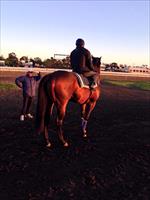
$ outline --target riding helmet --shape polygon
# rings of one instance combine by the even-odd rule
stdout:
[[[85,43],[83,39],[80,38],[76,40],[76,46],[84,46]]]

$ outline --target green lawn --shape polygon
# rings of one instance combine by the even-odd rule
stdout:
[[[113,85],[126,87],[129,88],[133,88],[143,90],[150,90],[150,82],[138,81],[121,81],[107,80],[103,80],[104,83],[107,84]],[[18,87],[13,83],[0,83],[0,90],[12,89],[16,89]]]
[[[15,84],[11,83],[0,83],[0,90],[14,89],[18,88],[17,87]]]
[[[133,88],[143,90],[150,90],[150,82],[142,81],[119,81],[107,80],[102,81],[107,84],[115,85],[117,86],[121,86],[129,88]]]

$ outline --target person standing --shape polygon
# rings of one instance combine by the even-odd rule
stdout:
[[[35,76],[34,77],[32,69],[29,69],[25,76],[21,76],[16,78],[15,82],[18,87],[22,89],[23,95],[23,104],[20,117],[20,121],[24,121],[25,117],[31,119],[33,118],[33,115],[30,114],[30,108],[36,93],[36,89],[37,83],[41,78],[41,74],[40,72]]]

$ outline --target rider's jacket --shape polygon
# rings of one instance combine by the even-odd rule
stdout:
[[[83,47],[78,47],[72,51],[70,55],[71,69],[72,67],[73,71],[78,73],[81,74],[85,72],[93,71],[94,69],[92,63],[92,58],[91,54],[88,50]]]

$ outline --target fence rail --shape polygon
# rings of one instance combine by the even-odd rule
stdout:
[[[114,76],[132,77],[145,77],[150,78],[150,73],[144,73],[128,72],[113,72],[101,71],[101,75]],[[6,72],[4,71],[9,72],[9,71],[12,72],[26,72],[30,69],[32,68],[23,67],[10,67],[4,66],[6,67],[0,67],[0,72]],[[70,72],[73,70],[69,69],[63,69],[47,68],[33,68],[32,67],[33,72],[38,72],[51,73],[55,71],[61,70],[66,71],[70,71]]]
[[[39,72],[37,71],[44,72],[49,72],[47,73],[56,71],[60,70],[67,71],[71,71],[71,69],[62,69],[48,68],[36,68],[22,67],[10,67],[6,66],[4,67],[0,67],[0,71],[15,71],[26,72],[30,70],[31,69],[35,72]]]

